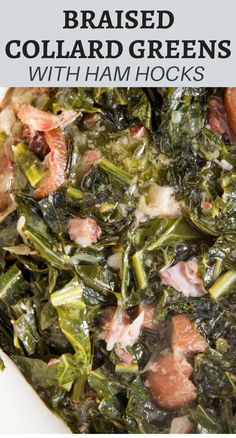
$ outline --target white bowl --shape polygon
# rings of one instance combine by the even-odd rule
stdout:
[[[22,375],[15,365],[1,350],[0,353],[6,367],[4,371],[0,373],[0,435],[4,433],[10,433],[25,434],[29,433],[46,434],[67,434],[71,433],[64,423],[52,413],[50,411],[38,396]]]

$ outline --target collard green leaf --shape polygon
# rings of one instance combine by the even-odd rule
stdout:
[[[200,93],[194,96],[190,89],[176,89],[173,93],[168,95],[168,100],[167,102],[168,108],[163,118],[162,126],[164,131],[162,139],[163,143],[167,142],[164,147],[168,144],[172,147],[181,145],[181,148],[186,147],[196,136],[202,132],[205,120],[205,115],[200,100]]]
[[[28,355],[32,355],[35,351],[40,340],[40,336],[37,329],[36,320],[34,311],[33,307],[29,307],[14,323],[14,327],[15,333],[18,338],[21,342],[28,354]]]
[[[49,366],[48,364],[43,361],[39,359],[35,359],[22,356],[15,356],[14,358],[21,370],[26,377],[34,386],[38,387],[47,388],[53,386],[57,384],[57,367],[53,366]]]
[[[10,269],[0,276],[0,299],[10,304],[14,304],[18,300],[26,294],[29,288],[29,285],[23,276],[21,270],[16,266],[18,265],[13,265]]]
[[[51,244],[55,243],[55,239],[48,227],[42,216],[38,205],[36,201],[31,197],[24,194],[19,194],[19,193],[15,196],[15,200],[19,208],[20,213],[25,219],[25,226],[30,229],[36,231],[37,229],[37,234],[48,241]]]
[[[80,355],[73,355],[66,353],[68,354],[64,354],[58,359],[58,363],[56,365],[58,372],[58,385],[64,389],[68,391],[70,391],[71,388],[75,380],[81,373],[81,367],[84,365],[81,363],[81,359]]]
[[[204,255],[203,261],[204,269],[204,279],[206,286],[211,285],[219,276],[224,270],[229,269],[233,270],[235,267],[235,261],[233,256],[235,248],[235,241],[234,236],[223,236],[218,238],[215,242],[208,250]]]
[[[140,121],[147,129],[151,129],[152,127],[152,114],[150,102],[149,102],[147,97],[142,89],[136,88],[130,88],[128,92],[128,107],[130,115],[140,120]]]
[[[109,398],[111,399],[106,399],[102,400],[98,407],[98,408],[100,412],[104,417],[109,419],[113,421],[120,422],[123,413],[121,404],[118,399],[119,398],[113,397]]]
[[[48,264],[60,269],[69,269],[69,262],[70,260],[68,256],[59,251],[57,247],[53,247],[50,243],[34,231],[29,228],[24,230],[25,236],[28,240],[38,252],[39,254]]]
[[[103,87],[98,87],[93,90],[94,99],[97,104],[106,106],[115,107],[118,105],[127,105],[128,102],[127,97],[126,89],[125,88]]]
[[[59,318],[60,328],[73,347],[77,355],[77,358],[80,363],[81,369],[89,367],[91,359],[91,349],[88,325],[86,321],[86,307],[83,300],[83,289],[77,278],[75,278],[62,289],[53,293],[51,296],[51,300],[53,307],[57,310]]]
[[[42,307],[40,312],[39,319],[39,324],[40,328],[42,331],[47,329],[52,325],[54,324],[57,318],[57,313],[53,306],[52,307],[51,301],[47,301]]]
[[[163,231],[167,228],[169,221],[169,219],[161,218],[154,218],[142,224],[137,228],[134,231],[133,236],[133,240],[135,245],[138,249],[142,249],[149,240],[155,235],[162,235]]]
[[[9,215],[4,221],[0,223],[0,247],[1,249],[6,246],[11,246],[15,244],[17,237],[18,233],[16,228],[17,218],[15,213]]]
[[[53,108],[55,113],[63,109],[72,109],[79,110],[85,112],[91,113],[99,111],[99,109],[94,107],[94,102],[92,94],[92,90],[88,88],[61,88],[57,93],[55,97],[55,103],[53,104]]]
[[[76,186],[79,178],[78,177],[78,173],[79,167],[81,163],[81,150],[80,152],[81,144],[81,135],[82,137],[80,130],[75,126],[69,126],[66,130],[66,136],[68,145],[71,150],[69,166],[69,183],[71,187]]]
[[[60,238],[62,238],[63,234],[66,232],[70,215],[70,212],[66,203],[66,196],[63,191],[59,191],[49,195],[46,199],[41,200],[39,204],[43,216],[48,226],[52,231],[56,235]]]
[[[220,427],[218,419],[214,416],[214,411],[210,409],[202,407],[201,405],[198,405],[196,409],[194,411],[193,408],[190,412],[193,419],[198,425],[199,431],[203,433],[221,433],[221,427]]]
[[[77,360],[76,355],[72,355],[68,353],[63,355],[56,359],[52,359],[51,364],[38,359],[28,358],[20,356],[15,357],[16,362],[19,364],[22,371],[26,376],[28,380],[30,380],[34,386],[44,388],[49,388],[53,386],[58,386],[66,391],[70,391],[70,390],[75,379],[80,373],[80,365]]]
[[[152,237],[147,246],[147,249],[150,251],[162,246],[163,247],[169,244],[191,240],[199,239],[199,232],[195,229],[184,219],[181,217],[176,220],[170,219],[165,229],[160,236],[159,232],[156,236]]]
[[[109,270],[98,266],[90,265],[84,265],[82,264],[77,266],[77,271],[79,275],[87,285],[96,291],[100,292],[106,295],[114,291],[115,283],[115,277],[113,273]]]
[[[128,402],[124,419],[128,429],[129,433],[158,433],[167,431],[166,426],[168,423],[168,413],[164,411],[158,409],[150,400],[150,396],[147,390],[144,386],[142,381],[140,377],[136,377],[136,378],[129,387],[128,392]]]
[[[117,375],[104,365],[102,367],[95,370],[91,371],[88,377],[88,382],[91,388],[95,390],[101,399],[108,399],[116,395],[120,391],[125,387],[121,380]]]

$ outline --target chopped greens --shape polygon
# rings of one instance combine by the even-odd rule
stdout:
[[[46,168],[41,162],[34,154],[30,152],[27,146],[23,143],[19,143],[18,145],[13,148],[14,157],[16,165],[20,167],[22,170],[32,187],[35,188],[41,180],[46,172]]]
[[[26,98],[15,88],[4,103],[15,115],[16,123],[5,132],[3,124],[0,128],[0,347],[15,363],[49,408],[64,420],[73,433],[172,433],[177,420],[182,422],[183,433],[236,433],[236,145],[236,89],[175,88],[168,89],[112,88],[70,88],[28,89]],[[234,105],[227,105],[227,100],[235,95]],[[0,357],[0,372],[5,368]]]

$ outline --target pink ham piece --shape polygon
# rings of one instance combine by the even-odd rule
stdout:
[[[162,408],[168,410],[177,410],[186,407],[194,401],[197,397],[197,391],[195,386],[189,379],[192,372],[192,366],[183,358],[178,360],[171,351],[165,349],[159,356],[147,372],[147,378],[146,385],[149,389],[154,401]]]
[[[124,310],[119,307],[104,320],[104,322],[102,325],[102,331],[100,335],[100,338],[105,340],[107,344],[107,350],[110,351],[115,347],[117,347],[125,350],[127,346],[128,347],[134,345],[137,341],[139,337],[143,323],[144,317],[143,311],[132,323],[129,316]]]
[[[130,129],[130,133],[131,137],[135,139],[135,140],[142,141],[144,138],[146,134],[146,129],[143,125],[140,125],[133,127]]]
[[[122,309],[118,308],[111,306],[108,307],[103,311],[101,326],[102,330],[99,336],[100,339],[104,339],[107,343],[112,333],[115,329],[117,324],[118,319],[124,330],[131,322],[130,318],[126,311]]]
[[[51,358],[48,362],[47,365],[50,366],[57,365],[55,364],[59,363],[59,360],[55,358]]]
[[[78,113],[74,111],[70,110],[65,110],[61,115],[57,116],[51,113],[43,111],[28,104],[25,104],[20,106],[18,113],[18,116],[22,123],[31,127],[33,130],[47,132],[55,129],[60,127],[63,128],[74,121],[78,117]]]
[[[0,213],[0,223],[4,221],[11,213],[15,211],[17,207],[16,206],[13,202],[13,204],[7,208],[4,212]]]
[[[206,201],[202,201],[201,204],[201,208],[204,210],[210,210],[212,208],[212,204],[210,202]]]
[[[40,182],[37,188],[35,193],[38,200],[47,196],[51,193],[55,191],[65,182],[66,178],[66,172],[68,156],[67,148],[63,132],[61,128],[57,128],[49,131],[45,133],[45,138],[48,145],[50,149],[50,153],[46,156],[44,160],[45,164],[50,168],[44,177]]]
[[[226,134],[230,135],[229,124],[228,126],[227,116],[223,101],[219,98],[214,96],[209,97],[208,106],[208,120],[210,127],[211,131],[217,135],[221,135]]]
[[[181,357],[185,355],[187,356],[191,356],[199,353],[203,353],[206,349],[208,345],[207,341],[205,339],[198,331],[194,329],[191,321],[189,317],[185,315],[177,315],[172,318],[172,346],[174,353],[176,357]]]
[[[0,192],[0,213],[1,213],[9,207],[12,203],[12,201],[9,193],[4,193]]]
[[[58,117],[54,115],[51,113],[43,111],[28,104],[25,104],[20,106],[18,113],[19,120],[20,119],[25,125],[29,125],[29,126],[36,131],[41,131],[45,132],[54,129],[58,128],[60,123]]]
[[[117,355],[123,363],[128,364],[126,365],[131,365],[134,359],[133,355],[126,350],[119,347],[115,347],[115,351]]]
[[[69,220],[68,228],[68,232],[70,236],[70,239],[74,241],[78,245],[82,247],[87,247],[97,242],[101,234],[101,229],[94,219],[90,218],[73,218]]]
[[[229,125],[231,129],[234,136],[235,138],[236,136],[236,87],[229,87],[225,89],[224,102],[225,107],[227,115]]]
[[[34,92],[38,94],[49,94],[51,90],[51,88],[49,87],[35,87],[31,90]]]
[[[154,304],[140,304],[138,307],[138,314],[144,313],[143,326],[143,327],[151,329],[155,329],[157,328],[157,324],[154,322],[154,318],[156,309],[156,305]]]
[[[198,272],[198,265],[197,260],[198,259],[194,258],[186,262],[181,261],[174,265],[175,266],[166,267],[160,270],[159,274],[164,283],[172,287],[176,290],[183,293],[184,296],[200,297],[206,293],[204,287],[203,282]]]

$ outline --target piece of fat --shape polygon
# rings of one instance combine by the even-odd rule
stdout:
[[[0,354],[5,364],[5,369],[0,374],[0,393],[1,421],[0,428],[1,434],[28,434],[26,433],[35,434],[70,434],[71,432],[61,420],[49,410],[23,376],[9,357],[0,350]],[[12,416],[14,412],[14,422]]]
[[[170,434],[188,434],[193,433],[194,428],[194,424],[190,421],[187,415],[180,417],[173,418],[170,429]]]

